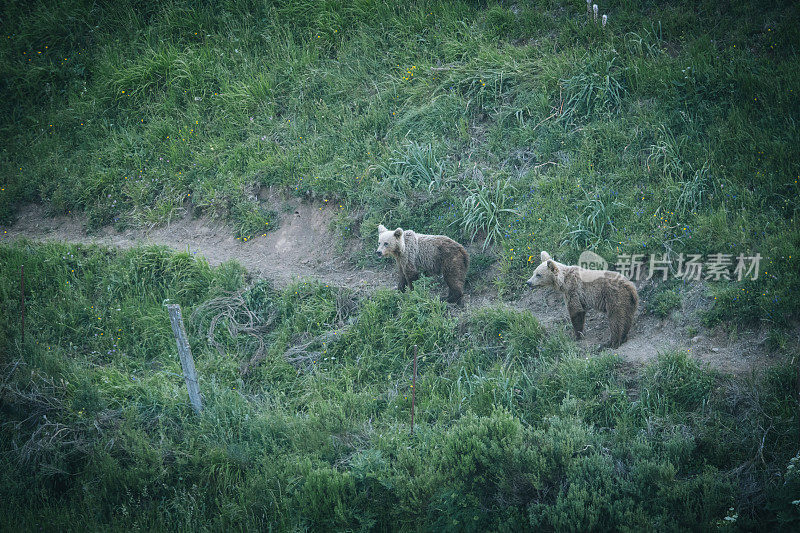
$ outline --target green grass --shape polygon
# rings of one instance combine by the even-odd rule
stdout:
[[[800,309],[799,65],[800,9],[795,2],[625,2],[599,6],[610,16],[606,29],[587,21],[584,2],[246,1],[119,3],[72,1],[4,2],[0,17],[0,224],[13,221],[21,205],[40,201],[51,214],[81,213],[91,227],[150,227],[183,215],[220,217],[243,242],[274,228],[278,217],[257,195],[263,186],[312,201],[337,201],[343,206],[335,226],[356,243],[357,264],[370,267],[377,223],[479,242],[472,277],[495,266],[491,283],[504,298],[520,293],[543,248],[567,264],[588,247],[611,261],[619,254],[762,254],[758,280],[707,283],[714,304],[701,315],[706,324],[766,324],[777,350]],[[31,529],[50,523],[64,528],[223,529],[591,529],[791,529],[797,526],[796,423],[795,370],[783,364],[752,379],[721,377],[672,352],[633,378],[610,353],[585,359],[571,340],[546,334],[530,315],[498,307],[456,315],[430,293],[425,280],[409,295],[382,290],[364,301],[345,290],[304,282],[280,292],[263,282],[251,284],[235,263],[211,269],[201,258],[154,249],[118,251],[25,243],[0,247],[0,350],[3,365],[0,492],[6,529]],[[207,407],[197,418],[188,407],[163,303],[167,299],[183,304]],[[410,356],[414,343],[421,347],[416,436],[408,437]],[[28,328],[24,345],[18,333],[17,271],[23,263],[29,276]],[[655,313],[668,313],[678,301],[668,287],[647,303]]]
[[[636,375],[609,352],[586,358],[576,344],[561,334],[548,335],[531,314],[497,306],[456,313],[431,292],[425,279],[409,294],[384,289],[363,300],[346,290],[303,281],[278,292],[265,280],[247,285],[243,270],[232,262],[213,269],[201,258],[157,248],[136,248],[126,251],[24,242],[0,247],[0,335],[4,348],[0,436],[0,503],[5,528],[22,529],[57,523],[60,529],[144,528],[149,529],[426,529],[479,530],[503,528],[589,529],[707,529],[723,524],[746,530],[798,525],[796,459],[798,433],[793,385],[797,370],[786,363],[750,377],[730,378],[702,368],[684,353],[667,353]],[[164,302],[181,303],[200,380],[205,410],[198,416],[190,409]],[[415,433],[410,435],[412,346],[419,346]],[[18,272],[24,263],[26,275],[26,336],[20,336]]]
[[[668,318],[674,310],[681,308],[682,302],[682,298],[678,287],[668,283],[664,283],[656,288],[654,291],[646,291],[640,296],[647,296],[647,302],[646,306],[647,310],[660,318]]]

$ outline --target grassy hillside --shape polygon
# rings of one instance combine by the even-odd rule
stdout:
[[[687,353],[666,353],[635,376],[611,352],[585,358],[572,340],[546,333],[532,315],[494,306],[454,315],[424,282],[408,294],[383,289],[364,301],[345,290],[304,282],[278,292],[264,281],[246,285],[243,271],[232,263],[212,270],[202,259],[149,247],[114,253],[105,249],[23,243],[0,248],[0,340],[6,348],[0,400],[0,512],[5,529],[220,529],[477,530],[536,527],[546,529],[789,529],[799,524],[798,429],[793,387],[797,371],[789,364],[775,366],[756,377],[730,378],[699,367]],[[206,408],[198,417],[190,409],[163,301],[182,302]],[[29,273],[27,333],[23,344],[18,327],[17,273],[22,263]],[[420,346],[415,433],[410,436],[411,358],[413,344]]]
[[[264,189],[341,207],[335,224],[357,264],[370,268],[377,223],[477,242],[472,265],[498,273],[490,282],[502,298],[520,292],[542,248],[567,263],[589,248],[613,262],[618,254],[762,254],[758,280],[709,283],[713,306],[702,314],[706,324],[767,324],[781,340],[800,314],[800,8],[796,2],[600,2],[607,26],[592,23],[583,0],[517,2],[313,1],[3,2],[0,13],[0,224],[12,223],[21,206],[38,201],[53,214],[82,214],[90,227],[146,227],[188,214],[226,219],[240,238],[257,237],[276,225],[273,206],[259,200]],[[608,351],[590,356],[560,333],[546,333],[534,317],[496,304],[464,312],[448,309],[422,280],[411,294],[382,289],[368,298],[310,281],[280,291],[231,262],[213,269],[201,258],[151,247],[122,251],[25,242],[0,246],[0,529],[346,529],[350,530],[793,529],[800,525],[796,368],[787,363],[735,378],[700,367],[687,352],[668,352],[638,373]],[[182,303],[207,409],[198,417],[190,410],[163,302]],[[642,305],[667,317],[681,296],[666,284]],[[409,436],[411,351],[420,348],[415,435]],[[26,337],[19,336],[18,271],[29,273]]]
[[[344,236],[375,240],[375,223],[481,239],[486,237],[501,266],[497,285],[503,295],[517,291],[540,248],[567,262],[589,247],[613,261],[618,253],[759,253],[768,258],[756,283],[716,286],[720,318],[783,323],[798,312],[799,270],[800,124],[800,10],[796,2],[610,2],[599,7],[610,19],[605,29],[589,21],[583,0],[495,3],[362,1],[348,2],[167,2],[6,2],[2,12],[0,132],[5,142],[0,153],[0,218],[9,222],[20,203],[41,200],[55,213],[84,212],[91,228],[106,224],[142,226],[169,220],[184,211],[228,218],[240,236],[258,235],[267,229],[271,214],[253,195],[262,185],[342,205],[340,228]]]

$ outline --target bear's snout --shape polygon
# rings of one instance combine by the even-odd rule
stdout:
[[[383,254],[382,253],[380,250],[378,250],[375,252],[378,257],[382,257]]]
[[[526,285],[531,288],[535,287],[533,281],[529,279],[529,280],[526,281]]]

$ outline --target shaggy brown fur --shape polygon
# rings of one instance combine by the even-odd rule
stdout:
[[[616,348],[626,341],[638,304],[638,294],[633,284],[622,275],[609,271],[584,269],[578,266],[569,266],[553,261],[547,252],[541,251],[541,263],[527,283],[530,287],[545,286],[552,287],[563,294],[577,339],[583,337],[584,320],[586,312],[590,307],[606,313],[610,322],[611,338],[604,346]]]
[[[462,300],[465,279],[469,263],[469,255],[463,246],[446,236],[418,234],[413,231],[399,228],[393,231],[388,230],[383,225],[379,225],[379,243],[376,254],[382,257],[391,256],[395,258],[398,268],[398,290],[411,289],[414,281],[418,279],[421,272],[433,275],[442,274],[449,289],[447,302],[458,303]]]

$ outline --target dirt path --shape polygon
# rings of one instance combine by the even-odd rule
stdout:
[[[329,228],[335,214],[335,209],[294,202],[280,214],[279,229],[245,243],[234,238],[231,227],[211,220],[183,218],[149,231],[129,229],[121,233],[107,227],[95,234],[87,235],[80,217],[48,217],[41,206],[29,205],[19,211],[16,223],[10,227],[0,227],[0,244],[21,238],[84,244],[90,243],[127,248],[140,244],[157,244],[202,255],[213,265],[235,259],[254,275],[270,279],[280,288],[295,280],[311,278],[334,285],[349,287],[368,294],[380,287],[393,287],[393,264],[378,270],[356,268],[325,244],[339,241]],[[727,373],[742,374],[785,360],[785,356],[771,352],[766,343],[766,331],[745,332],[733,337],[720,329],[710,330],[701,326],[694,312],[708,302],[702,285],[684,290],[683,308],[664,320],[642,311],[645,303],[640,302],[639,314],[627,342],[614,351],[626,362],[638,366],[654,360],[659,353],[668,350],[686,350],[700,362]],[[572,330],[562,297],[548,290],[527,291],[518,299],[501,303],[492,289],[466,295],[466,309],[498,304],[532,312],[549,332],[560,330],[572,336]],[[608,336],[607,320],[601,313],[589,312],[581,345],[588,358]],[[442,283],[442,296],[446,290]]]
[[[771,352],[767,344],[767,330],[742,331],[737,334],[726,333],[723,328],[710,329],[702,326],[696,312],[703,304],[704,287],[698,286],[688,290],[683,296],[683,307],[667,318],[660,318],[645,311],[644,303],[640,301],[638,314],[626,342],[612,351],[620,356],[622,360],[634,366],[641,366],[655,360],[659,353],[667,351],[686,351],[699,362],[726,373],[745,374],[785,360],[785,355]],[[518,300],[508,303],[515,308],[530,310],[550,333],[560,330],[572,337],[573,331],[562,296],[551,290],[529,291]],[[587,356],[598,351],[598,346],[609,339],[608,321],[604,314],[596,311],[588,311],[586,319],[584,337],[580,342]]]
[[[294,202],[280,216],[278,229],[244,243],[236,239],[232,228],[223,223],[207,219],[182,218],[151,230],[127,230],[121,233],[108,226],[91,235],[86,233],[82,218],[72,216],[48,217],[40,205],[29,205],[21,209],[13,226],[0,228],[0,243],[25,237],[34,240],[101,245],[128,248],[141,244],[156,244],[204,256],[213,267],[226,261],[235,260],[255,275],[271,279],[278,287],[283,287],[295,280],[312,277],[334,285],[370,290],[393,283],[391,272],[356,269],[337,255],[331,246],[324,246],[338,240],[329,229],[334,213],[333,209]]]

